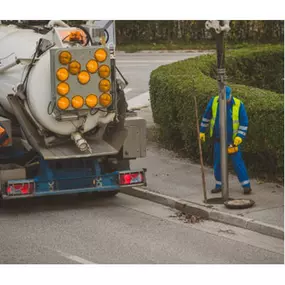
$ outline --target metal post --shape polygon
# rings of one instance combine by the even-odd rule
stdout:
[[[219,112],[220,122],[219,120],[220,126],[220,145],[221,165],[222,187],[222,191],[223,201],[227,201],[229,197],[228,180],[228,170],[227,137],[227,106],[225,90],[225,56],[224,49],[225,51],[224,44],[224,33],[223,31],[218,34],[216,39],[217,55],[217,69],[219,92]]]

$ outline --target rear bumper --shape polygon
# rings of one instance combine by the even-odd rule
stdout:
[[[3,200],[17,199],[21,198],[21,199],[25,198],[40,197],[57,195],[74,194],[83,193],[100,192],[115,191],[120,189],[121,187],[119,186],[115,187],[105,186],[107,187],[92,188],[72,189],[63,190],[45,191],[39,192],[35,191],[34,193],[26,195],[8,195],[6,194],[2,195]]]
[[[117,191],[125,187],[146,186],[146,174],[145,176],[146,169],[140,170],[132,170],[128,171],[116,172],[108,174],[104,174],[99,177],[88,177],[88,179],[92,179],[94,185],[92,185],[89,187],[77,187],[72,189],[65,187],[64,179],[60,180],[48,181],[24,180],[12,180],[8,181],[7,186],[4,191],[2,189],[2,196],[1,194],[3,200],[18,199],[49,196],[55,195],[76,194],[81,193],[104,192],[113,191]],[[123,185],[120,184],[120,175],[129,174],[136,174],[138,172],[142,177],[142,181],[132,183]],[[79,178],[73,179],[72,183],[78,185],[86,183],[86,177]],[[27,191],[23,194],[20,189],[22,184],[23,186],[27,186],[27,184],[32,185],[31,190],[28,194]],[[9,191],[9,193],[7,189],[12,187],[14,191]],[[59,185],[63,188],[57,187]],[[70,180],[66,182],[70,182]]]

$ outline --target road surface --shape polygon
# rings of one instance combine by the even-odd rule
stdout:
[[[53,197],[38,199],[34,201],[9,201],[0,211],[0,263],[8,264],[36,264],[40,263],[49,264],[63,263],[76,264],[155,264],[159,263],[166,264],[243,263],[283,263],[283,241],[245,230],[209,221],[194,224],[186,223],[175,215],[174,211],[161,205],[122,194],[110,199],[97,199],[89,200],[82,198],[78,200],[77,197],[61,197],[57,200]]]
[[[176,61],[183,60],[188,58],[195,57],[206,53],[208,52],[150,52],[146,53],[117,53],[117,65],[122,73],[129,83],[125,90],[127,101],[128,99],[129,108],[136,107],[140,107],[149,104],[149,82],[151,71],[162,65],[169,64]]]

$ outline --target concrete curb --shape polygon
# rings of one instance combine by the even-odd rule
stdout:
[[[122,193],[148,200],[170,207],[176,209],[185,213],[199,216],[203,218],[235,226],[257,232],[265,235],[270,236],[284,240],[284,229],[280,227],[264,223],[256,220],[234,215],[229,213],[219,211],[211,209],[204,205],[197,204],[180,199],[154,192],[138,187],[131,188],[122,188],[121,191]]]

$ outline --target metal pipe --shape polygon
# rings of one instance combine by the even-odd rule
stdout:
[[[87,142],[82,136],[79,132],[75,132],[71,134],[71,138],[75,143],[78,148],[83,152],[88,150],[91,154],[92,152],[92,151],[88,143]]]
[[[222,33],[217,34],[217,43],[216,41],[217,49],[217,57],[218,75],[219,97],[219,112],[220,122],[219,120],[220,126],[220,145],[221,165],[222,189],[223,201],[227,201],[229,197],[228,180],[228,165],[227,142],[227,106],[225,90],[225,70],[224,65],[225,67],[224,40],[224,31],[220,32]]]
[[[229,197],[228,180],[228,164],[227,143],[227,105],[225,93],[224,75],[222,73],[220,76],[219,86],[220,92],[219,96],[220,96],[219,110],[220,116],[220,145],[221,165],[222,187],[223,201],[227,201]]]
[[[10,94],[10,95],[6,96],[10,104],[14,114],[15,115],[28,142],[38,153],[42,153],[40,151],[40,139],[35,128],[34,127],[28,119],[22,109],[19,99],[15,96]]]
[[[110,59],[111,75],[111,79],[112,85],[111,92],[113,100],[113,108],[117,115],[117,100],[118,102],[117,94],[116,77],[116,62],[114,46],[110,46],[109,48],[110,52]]]
[[[62,27],[68,27],[70,26],[61,20],[51,20],[47,25],[47,27],[54,27],[56,25]]]
[[[11,68],[19,64],[20,62],[20,60],[19,59],[15,59],[15,61],[13,61],[13,62],[6,65],[2,67],[0,67],[0,73],[2,73]]]

